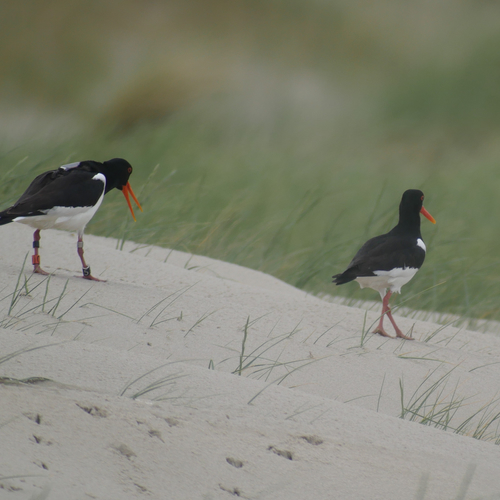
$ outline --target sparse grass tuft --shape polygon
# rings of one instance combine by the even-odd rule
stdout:
[[[455,433],[469,436],[478,439],[500,444],[500,398],[494,399],[473,410],[466,419],[462,417],[464,408],[473,405],[472,396],[463,396],[458,393],[458,383],[451,389],[447,387],[451,373],[456,369],[458,365],[453,368],[433,381],[434,376],[442,365],[440,365],[428,374],[409,398],[405,394],[403,377],[399,380],[400,389],[401,409],[400,418],[445,430],[449,430]],[[458,418],[463,419],[457,423]]]
[[[261,318],[251,321],[249,316],[247,320],[243,328],[243,337],[241,350],[239,354],[239,362],[238,366],[232,373],[237,374],[241,376],[244,371],[247,371],[247,376],[251,376],[259,379],[263,378],[267,380],[271,374],[277,367],[281,367],[288,371],[295,365],[305,360],[297,360],[285,362],[280,362],[279,359],[285,347],[281,352],[276,359],[272,359],[266,354],[280,344],[290,339],[300,331],[299,327],[300,322],[289,332],[272,337],[259,345],[246,355],[246,346],[250,327]],[[274,330],[276,324],[272,329],[270,333]]]
[[[130,398],[135,399],[143,395],[163,387],[173,384],[175,380],[185,375],[179,372],[178,373],[170,374],[170,373],[166,376],[151,383],[133,393]],[[128,390],[141,381],[147,378],[151,374],[167,366],[178,363],[183,361],[171,361],[154,368],[140,376],[127,383],[119,393],[120,396],[124,396]]]
[[[59,345],[62,343],[54,343],[50,344],[29,348],[26,348],[20,349],[0,357],[0,364],[4,363],[15,357],[23,354],[29,352],[36,350],[45,348],[57,345]]]

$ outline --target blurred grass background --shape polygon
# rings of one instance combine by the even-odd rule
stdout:
[[[7,0],[0,5],[0,198],[2,208],[16,200],[36,173],[76,160],[124,157],[135,167],[131,183],[145,210],[132,224],[120,193],[110,193],[86,232],[159,245],[205,255],[265,271],[307,291],[378,300],[374,291],[360,291],[357,284],[334,287],[331,275],[342,271],[366,238],[389,230],[397,221],[397,207],[404,189],[421,188],[426,194],[425,206],[439,222],[435,227],[423,219],[422,232],[428,248],[426,263],[401,296],[411,308],[489,320],[500,320],[500,198],[500,4],[486,0],[440,0],[409,3],[402,0],[226,0],[116,1]]]

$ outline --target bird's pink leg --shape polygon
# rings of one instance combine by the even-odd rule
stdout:
[[[407,336],[404,334],[402,332],[398,327],[396,324],[391,312],[391,310],[388,306],[387,314],[396,332],[396,336],[407,340],[414,340],[414,338]]]
[[[373,332],[373,333],[377,333],[383,336],[393,338],[395,338],[391,336],[384,330],[383,325],[383,321],[386,313],[390,310],[388,305],[390,297],[392,293],[389,290],[383,298],[382,303],[383,307],[382,308],[382,312],[380,318],[379,323],[377,327]]]
[[[49,275],[49,273],[43,270],[40,266],[40,256],[38,252],[39,246],[39,242],[41,238],[40,233],[40,229],[38,229],[34,232],[33,239],[33,243],[34,253],[32,257],[32,263],[34,267],[33,272],[39,274],[45,275]]]
[[[373,333],[378,333],[383,336],[394,338],[387,334],[383,327],[383,323],[384,315],[388,314],[387,315],[393,326],[395,330],[397,337],[402,338],[408,340],[414,340],[413,338],[408,336],[404,335],[395,322],[391,310],[389,306],[389,300],[393,292],[388,291],[383,299],[383,303],[382,312],[378,327]]]
[[[84,255],[83,244],[83,236],[78,234],[77,251],[82,263],[83,276],[81,276],[85,279],[102,282],[103,280],[93,277],[91,274],[90,266],[87,265],[84,258],[83,253]]]

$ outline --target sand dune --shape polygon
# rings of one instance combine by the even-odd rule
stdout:
[[[109,280],[105,284],[81,280],[74,234],[44,230],[41,243],[42,267],[55,274],[49,278],[31,274],[30,256],[20,276],[24,258],[31,248],[31,229],[15,224],[2,227],[0,326],[0,482],[0,499],[219,499],[240,497],[250,499],[500,499],[500,455],[498,422],[487,425],[499,412],[500,338],[493,334],[473,332],[400,317],[399,327],[415,336],[416,342],[387,339],[368,333],[362,341],[362,328],[377,320],[377,313],[335,304],[313,297],[263,273],[202,257],[131,243],[118,250],[116,240],[86,236],[85,255],[95,276]],[[451,416],[447,431],[401,419],[402,406],[435,421]],[[411,405],[411,397],[423,397],[432,386],[425,406]],[[463,436],[451,431],[463,426]]]

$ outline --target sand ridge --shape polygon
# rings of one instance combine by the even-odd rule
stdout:
[[[201,499],[235,498],[270,499],[338,498],[343,499],[431,499],[454,498],[500,498],[500,446],[400,419],[402,386],[405,402],[441,379],[439,402],[460,401],[449,427],[457,426],[490,402],[492,416],[500,410],[494,403],[500,378],[500,337],[404,318],[397,318],[402,331],[412,332],[416,342],[387,339],[370,334],[361,342],[364,318],[368,325],[377,320],[377,313],[331,303],[312,296],[263,273],[208,258],[127,242],[120,251],[118,241],[86,235],[85,255],[95,276],[109,280],[105,284],[81,280],[74,234],[44,230],[41,245],[42,265],[53,277],[33,276],[29,264],[21,276],[28,281],[7,315],[24,258],[31,248],[31,229],[15,224],[2,227],[3,242],[0,263],[2,279],[0,357],[19,352],[0,364],[0,477],[0,499],[136,498]],[[488,417],[484,411],[469,426],[469,435]]]

